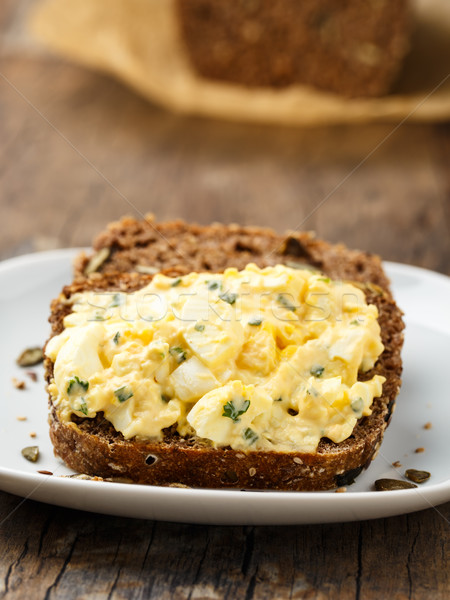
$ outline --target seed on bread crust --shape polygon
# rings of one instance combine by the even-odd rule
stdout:
[[[160,271],[156,268],[148,265],[139,265],[139,264],[135,266],[136,273],[137,272],[143,274],[154,275]]]
[[[84,270],[84,275],[87,276],[98,271],[107,260],[111,253],[111,248],[107,247],[101,249],[94,255],[90,259]]]

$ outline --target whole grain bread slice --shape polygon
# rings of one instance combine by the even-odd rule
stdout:
[[[63,319],[71,310],[71,298],[74,293],[90,290],[135,291],[151,281],[152,275],[133,272],[137,265],[157,268],[169,275],[183,274],[200,268],[219,271],[229,266],[245,267],[241,261],[254,262],[262,266],[293,261],[312,264],[333,279],[344,279],[356,282],[365,291],[367,302],[377,305],[382,339],[385,349],[372,371],[360,375],[361,380],[380,374],[386,378],[382,396],[374,400],[372,414],[358,422],[350,438],[338,444],[322,438],[315,453],[250,452],[246,453],[227,448],[214,448],[196,437],[181,438],[174,427],[164,431],[164,439],[160,442],[124,439],[100,413],[93,419],[72,416],[72,422],[62,422],[50,398],[50,435],[56,453],[72,468],[80,473],[107,478],[124,478],[138,483],[158,485],[181,484],[194,487],[290,490],[324,490],[349,484],[363,469],[367,468],[379,449],[385,429],[390,421],[401,382],[403,331],[402,313],[393,300],[379,258],[314,239],[310,234],[303,233],[278,236],[270,230],[219,225],[208,227],[193,226],[178,222],[157,225],[126,219],[112,225],[98,237],[94,245],[97,252],[108,247],[108,257],[94,274],[82,276],[91,258],[83,255],[77,262],[77,280],[63,290],[51,307],[52,336],[64,330]],[[46,378],[49,383],[53,375],[53,363],[46,358]],[[182,262],[179,255],[181,249],[184,257]]]
[[[278,264],[297,265],[309,265],[333,275],[334,279],[344,279],[373,283],[389,291],[389,282],[383,270],[380,257],[358,250],[351,250],[340,244],[335,245],[316,239],[313,233],[292,231],[282,235],[275,233],[272,229],[231,224],[227,225],[216,223],[206,226],[190,224],[180,220],[160,223],[155,222],[153,215],[149,214],[142,220],[126,217],[112,223],[94,239],[92,253],[80,253],[75,262],[75,274],[77,278],[98,273],[132,272],[153,273],[164,270],[178,274],[203,271],[221,272],[231,265],[242,270],[250,261],[262,268]]]

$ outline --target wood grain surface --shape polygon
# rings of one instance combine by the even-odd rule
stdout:
[[[0,258],[50,248],[87,245],[95,233],[109,221],[125,214],[155,213],[159,219],[181,217],[202,223],[221,221],[315,230],[319,236],[382,254],[385,259],[411,263],[450,274],[450,125],[423,125],[338,127],[309,130],[246,126],[181,117],[152,106],[116,82],[63,61],[40,48],[27,34],[25,23],[32,0],[4,0],[0,7]],[[444,600],[450,597],[449,554],[450,504],[409,515],[358,523],[289,527],[215,527],[152,522],[97,515],[45,505],[0,492],[0,598],[128,598],[195,599],[311,598]]]

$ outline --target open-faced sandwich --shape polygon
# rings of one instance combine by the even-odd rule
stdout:
[[[378,450],[400,387],[403,323],[378,257],[316,240],[310,233],[293,233],[280,237],[270,230],[229,225],[197,226],[179,222],[157,224],[151,220],[122,219],[97,237],[92,254],[78,257],[75,279],[51,305],[52,335],[46,346],[46,369],[50,402],[50,434],[56,452],[69,466],[81,473],[107,478],[117,477],[145,484],[289,490],[324,490],[349,484],[371,462]]]

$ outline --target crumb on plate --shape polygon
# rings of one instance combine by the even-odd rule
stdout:
[[[20,380],[14,377],[12,379],[13,386],[17,389],[22,390],[26,389],[26,385],[24,380]]]

